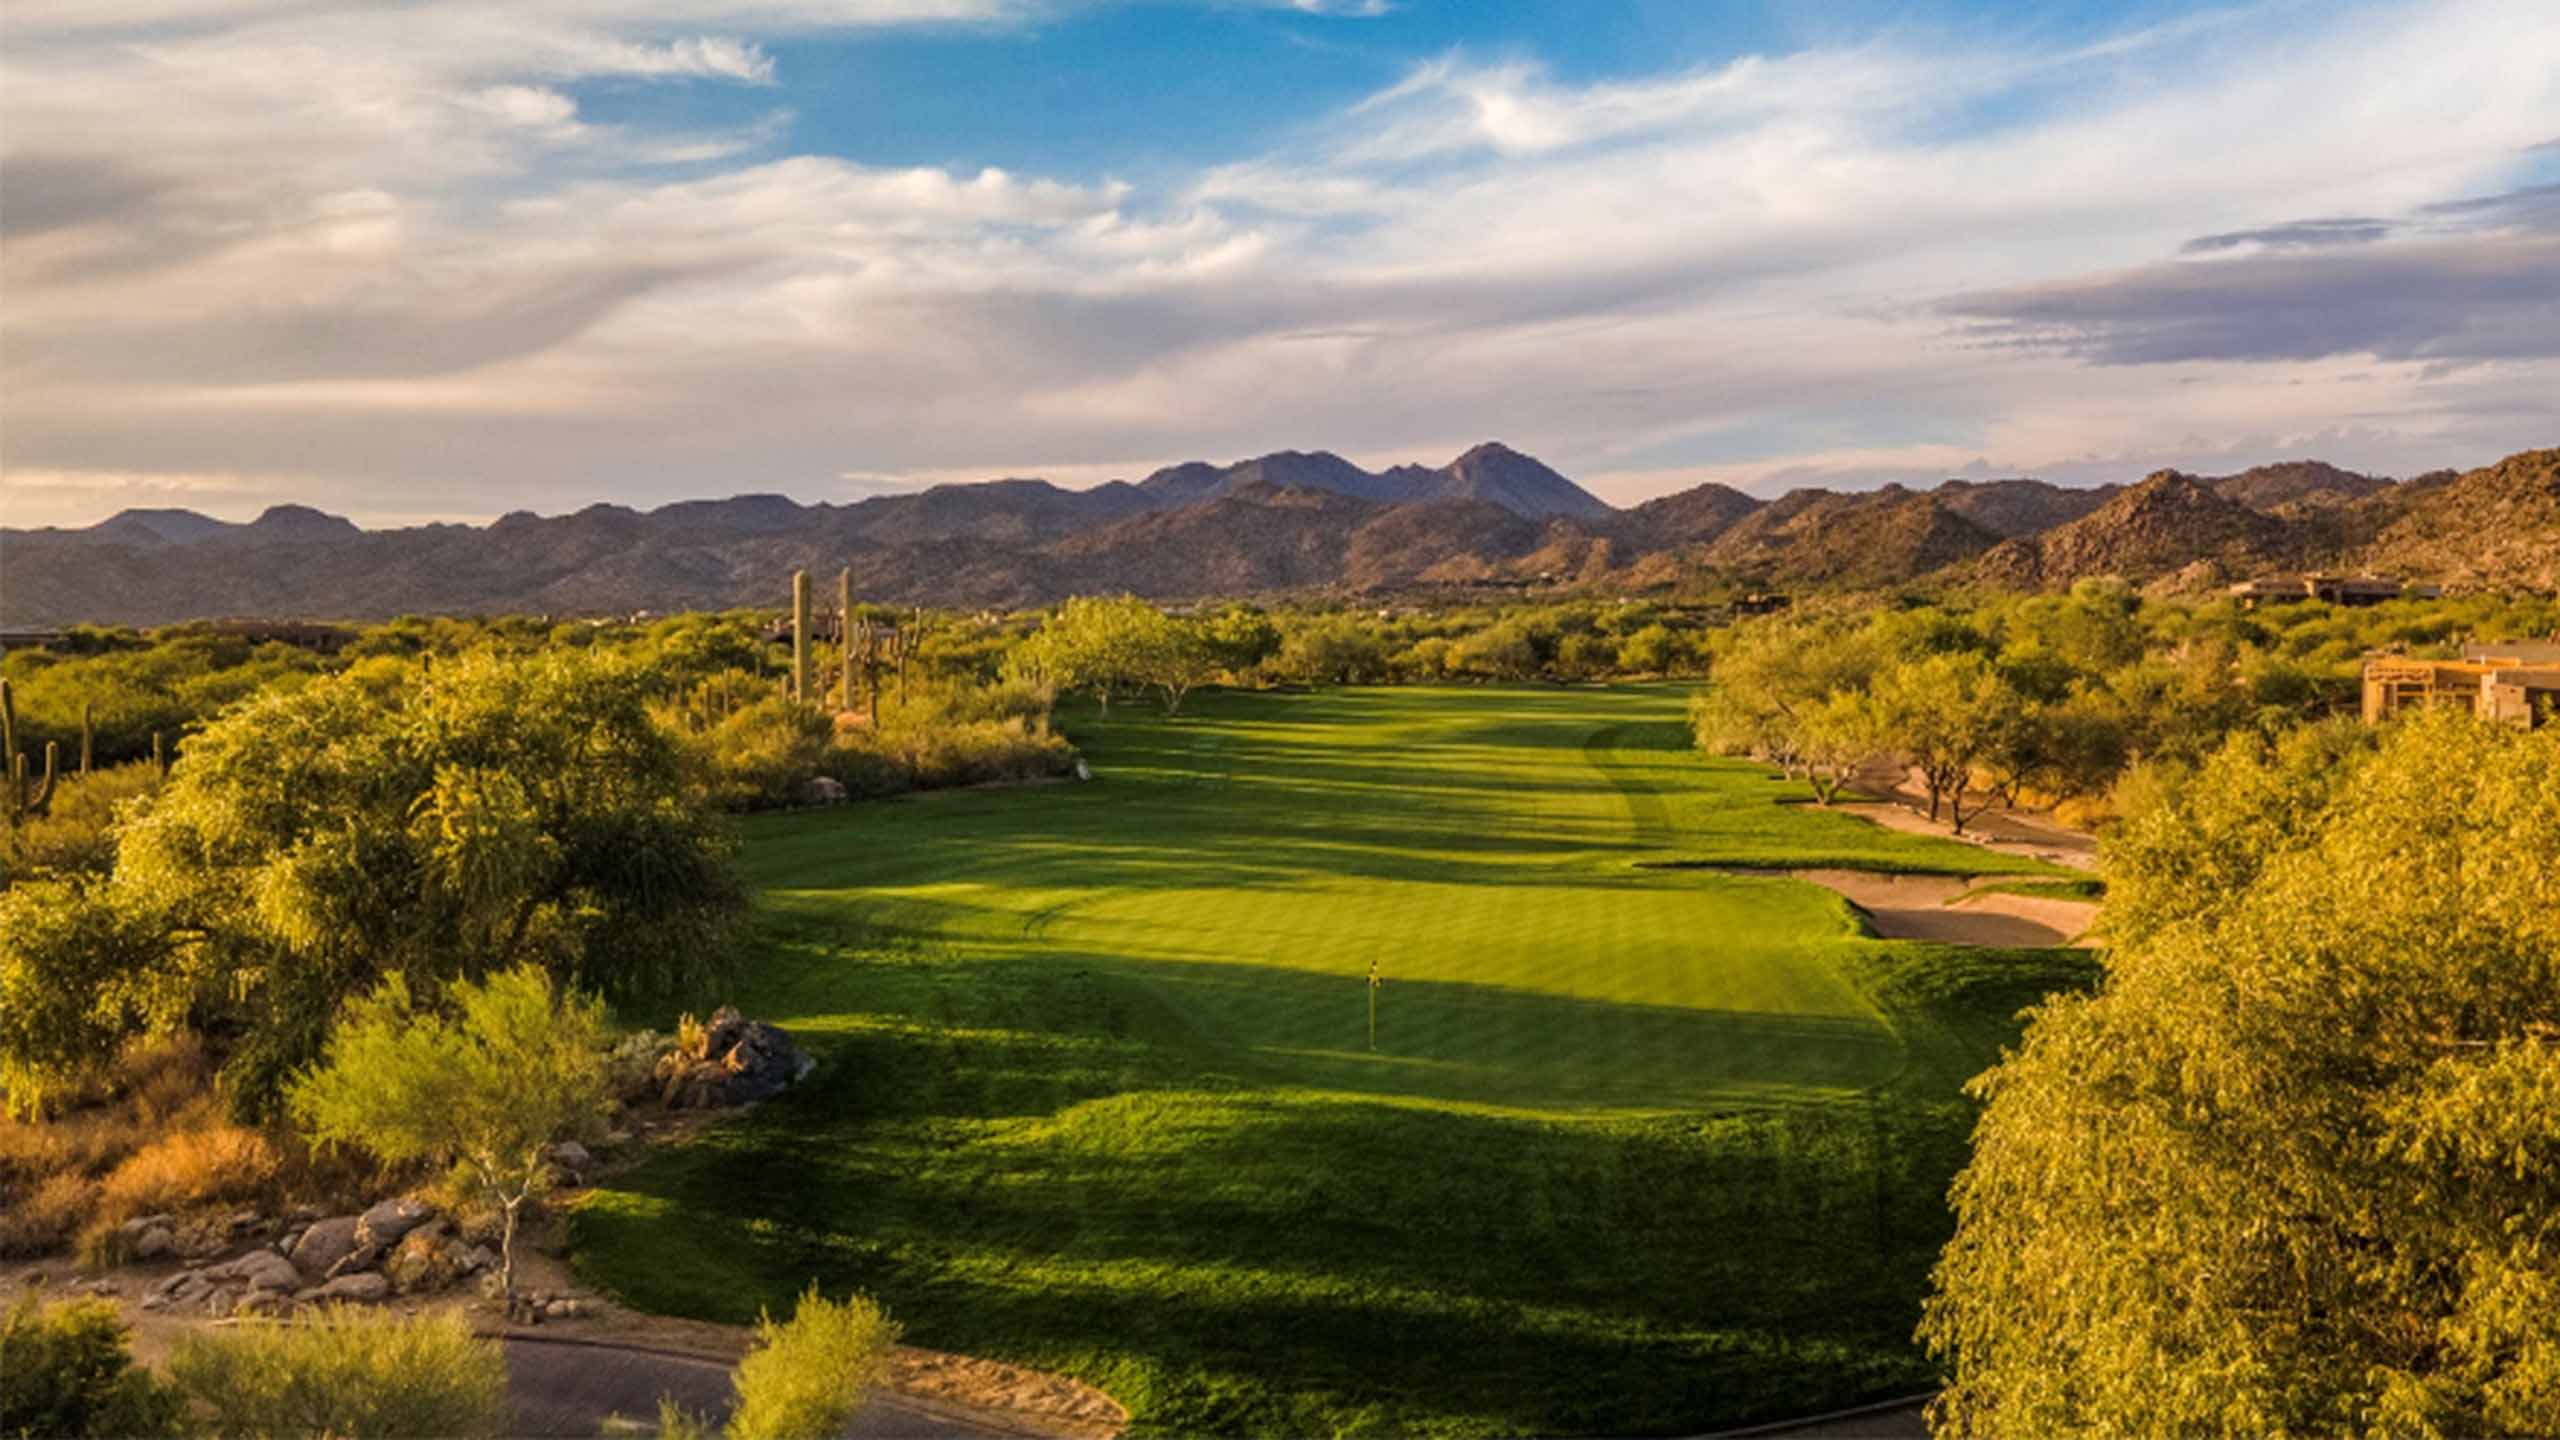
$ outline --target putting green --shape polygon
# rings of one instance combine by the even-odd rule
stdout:
[[[2014,1031],[2008,1016],[2086,962],[1873,941],[1830,890],[1697,865],[2035,871],[1979,848],[1889,832],[1801,803],[1804,788],[1689,749],[1677,687],[1396,689],[1201,697],[1177,720],[1140,708],[1066,716],[1094,782],[928,796],[754,821],[745,855],[766,919],[738,1004],[793,1029],[826,1063],[784,1099],[614,1177],[580,1203],[574,1259],[587,1275],[644,1307],[738,1321],[813,1284],[877,1294],[924,1344],[1057,1369],[1108,1388],[1151,1434],[1503,1434],[1694,1430],[1910,1390],[1930,1373],[1908,1341],[1969,1117],[1957,1089]],[[1373,1052],[1366,975],[1381,970]]]

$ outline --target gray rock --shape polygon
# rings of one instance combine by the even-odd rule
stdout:
[[[548,1156],[553,1162],[581,1175],[585,1174],[594,1167],[594,1157],[585,1146],[575,1141],[564,1141],[549,1148]]]
[[[360,1221],[358,1216],[341,1216],[317,1221],[307,1228],[296,1242],[291,1253],[293,1264],[306,1276],[316,1279],[326,1277],[337,1264],[357,1248],[356,1234]]]
[[[419,1202],[403,1196],[378,1203],[364,1212],[357,1227],[356,1240],[359,1245],[389,1246],[434,1216],[434,1210]]]
[[[543,1312],[546,1318],[554,1320],[574,1318],[582,1312],[578,1300],[563,1298],[551,1300],[545,1304]]]
[[[811,806],[830,806],[843,804],[848,796],[847,787],[830,777],[816,776],[805,781],[797,788],[796,799],[799,804]]]
[[[805,1076],[814,1065],[780,1027],[745,1019],[732,1007],[723,1007],[710,1018],[699,1053],[673,1051],[660,1062],[663,1101],[670,1109],[711,1108],[743,1104],[771,1097]]]
[[[326,1302],[375,1304],[391,1295],[391,1283],[379,1273],[361,1272],[339,1276],[316,1288],[314,1298]]]
[[[318,1206],[307,1204],[296,1204],[287,1213],[287,1219],[296,1224],[307,1224],[323,1217],[326,1212]]]
[[[141,1231],[132,1242],[132,1255],[135,1260],[142,1261],[158,1260],[175,1253],[177,1247],[173,1231],[167,1225],[154,1225]]]
[[[296,1303],[290,1292],[253,1290],[239,1297],[230,1313],[240,1316],[281,1316],[290,1312]]]
[[[252,1290],[290,1292],[301,1287],[303,1278],[291,1261],[268,1250],[256,1250],[208,1271],[211,1279],[241,1282]]]
[[[226,1227],[235,1234],[258,1228],[264,1222],[257,1211],[241,1211],[228,1216]]]
[[[500,1256],[486,1245],[472,1245],[461,1253],[460,1260],[464,1274],[473,1274],[495,1270],[500,1262]]]

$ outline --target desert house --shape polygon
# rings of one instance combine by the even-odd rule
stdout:
[[[2467,645],[2460,660],[2416,660],[2401,656],[2368,656],[2364,669],[2362,715],[2370,725],[2412,705],[2465,704],[2482,718],[2532,729],[2560,717],[2560,639],[2540,642],[2511,642]]]
[[[2230,593],[2250,609],[2261,603],[2313,600],[2344,606],[2367,606],[2401,598],[2436,598],[2442,594],[2442,586],[2410,584],[2389,577],[2308,574],[2264,576],[2230,586]]]

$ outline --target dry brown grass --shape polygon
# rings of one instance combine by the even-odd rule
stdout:
[[[214,1203],[251,1201],[266,1197],[283,1167],[277,1147],[259,1132],[228,1124],[174,1131],[138,1150],[107,1175],[100,1189],[102,1217],[117,1221],[152,1212],[180,1210]]]
[[[13,1196],[5,1206],[0,1206],[0,1256],[19,1257],[48,1253],[62,1245],[94,1212],[100,1187],[97,1182],[73,1171],[50,1175],[21,1196]]]
[[[318,1179],[303,1148],[230,1123],[214,1087],[211,1064],[195,1036],[179,1035],[139,1039],[97,1077],[75,1104],[46,1120],[0,1119],[0,1254],[47,1254],[77,1234],[81,1255],[100,1264],[115,1260],[116,1227],[139,1215],[268,1200]]]

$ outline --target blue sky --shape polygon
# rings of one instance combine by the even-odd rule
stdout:
[[[1503,438],[1623,503],[1711,479],[1761,490],[2023,473],[2082,483],[2304,455],[2403,474],[2560,439],[2560,9],[2543,0],[2185,5],[1432,0],[572,0],[345,5],[323,0],[16,0],[0,30],[0,511],[8,524],[85,523],[130,504],[184,504],[229,516],[301,500],[382,524],[772,489],[815,500],[1014,473],[1085,485],[1175,461],[1322,446],[1380,466]]]

